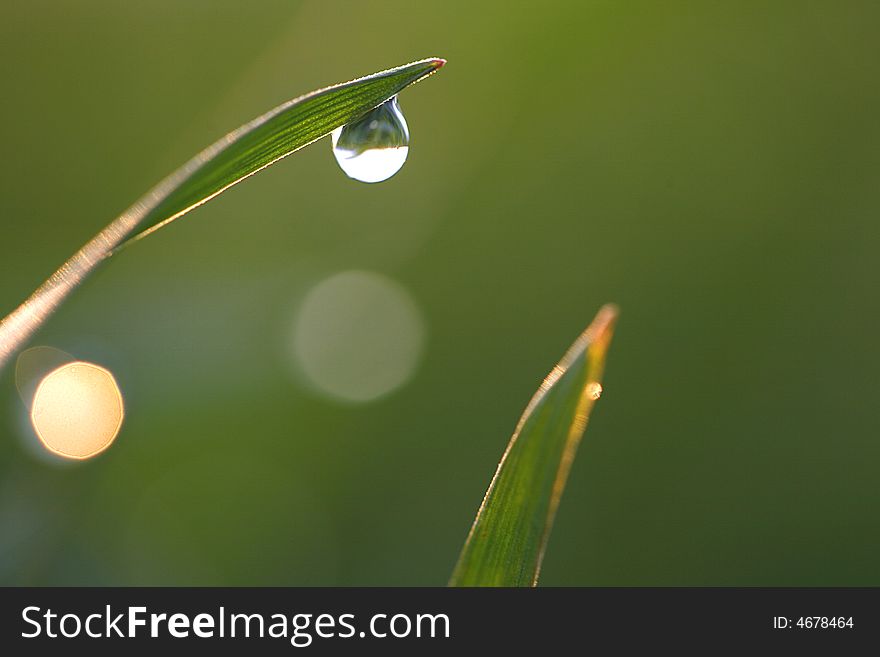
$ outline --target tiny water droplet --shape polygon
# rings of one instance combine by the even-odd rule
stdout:
[[[590,382],[587,387],[587,392],[592,400],[598,400],[600,397],[603,391],[602,385],[597,382]]]
[[[342,169],[350,178],[367,183],[374,183],[387,180],[401,169],[408,155],[409,143],[409,131],[396,96],[369,112],[359,119],[334,130],[331,136],[334,156]]]

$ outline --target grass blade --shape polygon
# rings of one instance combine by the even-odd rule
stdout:
[[[601,391],[600,380],[618,312],[615,306],[602,307],[593,321],[546,378],[527,406],[503,455],[468,536],[450,581],[450,586],[536,586],[545,549],[559,503],[577,447],[584,432],[590,412]]]
[[[442,59],[430,58],[312,92],[287,102],[235,130],[206,149],[160,183],[110,224],[75,254],[20,306],[0,322],[0,368],[33,334],[64,300],[101,262],[127,244],[152,232],[213,198],[235,184],[362,115],[438,69],[446,62]]]

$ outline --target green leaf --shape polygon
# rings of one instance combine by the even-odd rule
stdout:
[[[446,63],[444,59],[430,58],[306,94],[285,103],[233,131],[206,149],[160,183],[110,224],[76,253],[21,305],[0,322],[0,368],[33,334],[69,295],[100,263],[123,247],[178,218],[239,182],[357,118],[396,95],[406,87],[430,75]]]
[[[433,73],[445,63],[441,58],[430,58],[310,93],[287,102],[239,128],[205,150],[158,186],[152,193],[160,198],[139,222],[142,229],[136,239],[166,224],[214,197],[240,181],[350,122],[393,97],[406,87]]]
[[[606,355],[618,312],[616,307],[609,305],[602,308],[592,323],[580,336],[546,378],[526,408],[503,455],[468,536],[450,581],[450,586],[535,586],[554,519],[576,451],[595,401],[601,393],[601,380]]]

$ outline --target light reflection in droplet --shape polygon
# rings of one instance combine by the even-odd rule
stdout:
[[[425,328],[421,313],[405,289],[388,277],[372,272],[355,270],[338,273],[320,282],[309,291],[300,307],[295,321],[292,351],[298,369],[311,386],[329,397],[352,402],[367,402],[386,395],[406,383],[412,376],[420,360],[425,338]]]
[[[409,146],[409,132],[407,124],[395,96],[359,119],[334,130],[331,135],[333,153],[339,165],[348,176],[356,180],[367,183],[381,182],[391,177],[401,169],[407,158]]]
[[[88,459],[107,449],[117,437],[124,418],[124,406],[121,392],[112,374],[103,367],[83,361],[74,361],[52,370],[41,380],[34,393],[30,416],[33,427],[43,446],[52,453],[71,459]]]

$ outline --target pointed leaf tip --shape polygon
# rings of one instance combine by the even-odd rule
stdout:
[[[601,382],[605,358],[619,311],[616,305],[609,304],[602,307],[591,324],[575,341],[545,379],[527,406],[503,455],[474,521],[450,581],[451,586],[536,586],[548,539],[574,457],[594,404],[601,394]]]

